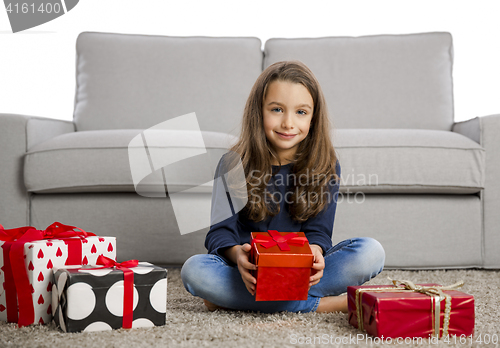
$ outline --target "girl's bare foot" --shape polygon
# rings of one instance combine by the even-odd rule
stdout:
[[[222,307],[216,305],[204,299],[203,300],[205,305],[208,309],[210,311],[215,311],[217,309],[222,309]]]
[[[330,296],[321,298],[316,312],[340,312],[347,313],[348,311],[347,298],[347,294],[336,296]]]

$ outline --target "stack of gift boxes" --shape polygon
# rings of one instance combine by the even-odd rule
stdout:
[[[151,264],[134,260],[120,263],[116,263],[116,238],[98,236],[75,227],[56,222],[44,230],[37,230],[32,227],[27,227],[5,230],[0,225],[0,283],[4,285],[0,295],[0,321],[17,322],[20,327],[32,324],[49,324],[52,319],[65,332],[94,331],[111,329],[144,327],[164,325],[166,321],[167,270]]]

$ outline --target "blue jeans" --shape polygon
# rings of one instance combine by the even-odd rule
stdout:
[[[338,295],[347,292],[347,286],[361,285],[381,272],[383,268],[385,259],[385,251],[379,242],[371,238],[353,238],[341,242],[329,249],[324,255],[325,265],[323,276],[318,284],[311,287],[308,294],[308,299],[303,301],[255,301],[254,297],[249,293],[244,284],[237,266],[228,264],[225,259],[213,254],[204,254],[194,255],[185,262],[181,271],[181,278],[186,289],[193,295],[207,300],[216,305],[229,309],[259,311],[265,313],[270,313],[283,311],[296,312],[305,312],[316,311],[322,297]]]

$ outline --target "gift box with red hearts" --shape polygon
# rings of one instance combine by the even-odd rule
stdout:
[[[17,322],[21,326],[32,324],[48,324],[52,318],[51,300],[52,282],[52,267],[61,267],[67,265],[78,265],[95,264],[98,256],[102,254],[116,260],[116,238],[96,236],[92,233],[75,231],[76,227],[55,223],[42,231],[29,227],[8,230],[0,229],[0,282],[3,286],[4,291],[0,292],[0,321]]]
[[[314,258],[308,242],[303,232],[279,232],[271,229],[267,232],[251,232],[251,260],[258,268],[252,273],[257,280],[255,298],[256,301],[278,301],[307,300],[309,285],[309,279]]]

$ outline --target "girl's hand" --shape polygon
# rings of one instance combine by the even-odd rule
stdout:
[[[248,291],[254,296],[255,294],[256,279],[252,275],[249,270],[255,270],[258,268],[249,261],[249,256],[251,248],[250,244],[245,243],[237,250],[236,257],[238,268],[244,283]]]
[[[254,296],[255,294],[256,279],[251,275],[250,270],[255,270],[258,268],[249,261],[249,256],[251,248],[250,244],[246,243],[242,245],[236,245],[230,248],[226,252],[226,256],[237,265],[239,271],[241,275],[243,281],[248,291]]]
[[[311,274],[309,286],[309,289],[314,285],[318,284],[323,275],[323,270],[325,267],[325,263],[324,261],[322,248],[317,245],[314,244],[310,245],[311,250],[314,256],[314,262],[311,270]]]

